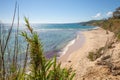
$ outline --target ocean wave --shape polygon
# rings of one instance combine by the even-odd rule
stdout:
[[[39,32],[40,31],[44,32],[49,31],[55,31],[68,30],[79,30],[77,29],[34,29],[34,30]]]
[[[72,40],[62,49],[62,51],[58,53],[62,56],[68,51],[69,47],[75,43],[76,38]]]

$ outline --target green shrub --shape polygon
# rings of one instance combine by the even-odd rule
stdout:
[[[92,61],[94,61],[98,58],[102,56],[100,55],[104,54],[102,52],[104,48],[105,47],[102,47],[98,49],[94,52],[89,52],[88,56],[86,57]]]
[[[120,32],[117,32],[116,35],[118,40],[120,40]]]
[[[87,57],[89,60],[94,61],[96,59],[94,57],[95,53],[93,52],[89,52],[89,53]]]

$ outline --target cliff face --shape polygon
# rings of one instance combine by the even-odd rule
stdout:
[[[90,67],[87,69],[87,73],[83,76],[83,80],[85,79],[86,80],[120,80],[120,19],[116,18],[118,19],[114,18],[109,18],[108,20],[104,20],[102,23],[101,21],[95,22],[94,23],[95,24],[99,23],[98,27],[99,26],[103,28],[107,31],[108,31],[107,35],[108,33],[109,35],[109,31],[114,33],[114,34],[113,38],[109,39],[108,40],[105,45],[103,50],[102,53],[101,57],[98,58],[94,61],[93,61],[95,64],[95,66]],[[92,23],[89,25],[93,25],[93,23]]]
[[[102,51],[101,50],[101,54],[102,52],[101,57],[100,57],[95,60],[90,62],[93,62],[95,65],[88,68],[86,73],[84,74],[80,80],[120,80],[120,19],[118,18],[110,18],[106,20],[92,21],[85,23],[83,24],[86,25],[98,26],[106,30],[106,32],[109,32],[106,34],[110,34],[110,32],[113,32],[114,34],[113,38],[110,39],[109,37],[108,39]]]
[[[115,39],[108,40],[108,44],[112,44],[110,46],[112,47],[107,47],[106,51],[104,51],[106,52],[102,54],[102,56],[94,61],[93,61],[95,65],[91,67],[88,68],[86,73],[83,77],[83,80],[120,80],[120,42],[118,41],[114,38]]]

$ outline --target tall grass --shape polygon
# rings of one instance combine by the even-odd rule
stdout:
[[[12,67],[15,67],[15,53],[16,55],[15,50],[17,50],[16,47],[16,44],[13,49],[14,49],[14,54],[12,62],[9,62],[5,61],[8,59],[4,59],[7,57],[4,55],[8,54],[8,57],[10,61],[12,60],[10,60],[11,50],[9,50],[10,48],[9,44],[8,46],[10,39],[10,35],[11,37],[12,30],[14,23],[16,12],[17,7],[17,3],[16,1],[14,12],[13,18],[11,26],[8,31],[7,33],[4,27],[5,26],[1,26],[0,33],[0,49],[1,47],[0,52],[0,58],[1,66],[0,64],[1,69],[0,70],[0,76],[1,80],[5,80],[10,78],[7,76],[9,76],[13,73],[11,72],[13,68]],[[10,67],[12,68],[11,69],[9,68],[10,69],[7,68]],[[17,39],[16,37],[15,42]]]

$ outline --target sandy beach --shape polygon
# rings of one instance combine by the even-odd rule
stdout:
[[[112,38],[113,34],[112,32],[109,32],[109,34],[106,34],[106,31],[104,29],[100,28],[97,29],[86,31],[81,32],[83,33],[78,34],[78,35],[82,34],[84,36],[80,37],[78,36],[74,44],[70,46],[67,52],[65,53],[67,54],[62,55],[59,60],[62,64],[63,67],[67,67],[71,66],[75,71],[76,69],[76,75],[75,80],[81,80],[80,78],[86,73],[88,68],[92,66],[94,66],[94,62],[90,61],[87,57],[89,52],[91,51],[95,51],[96,49],[100,49],[99,48],[104,46],[108,38],[110,38],[108,39]],[[82,39],[84,40],[81,40]]]

